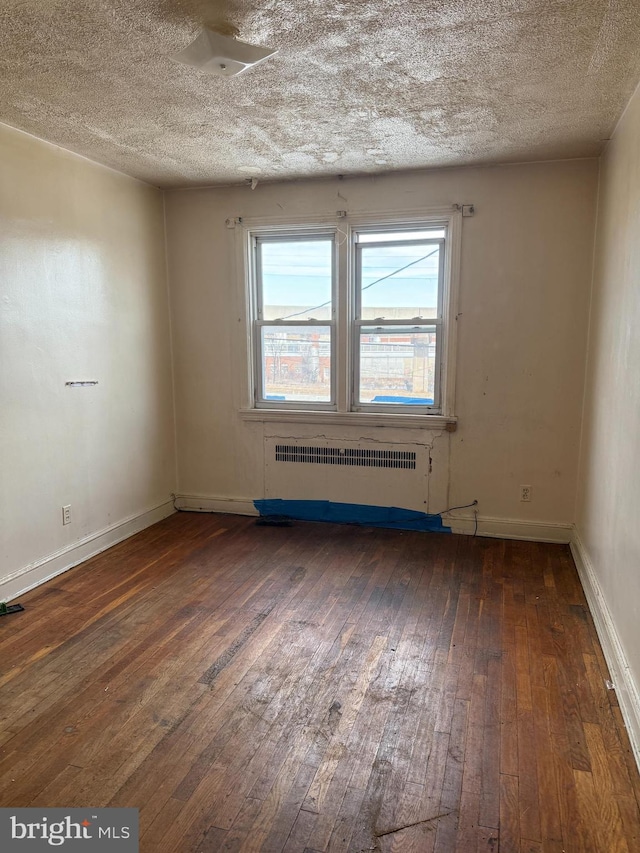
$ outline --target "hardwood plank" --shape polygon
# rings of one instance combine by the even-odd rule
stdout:
[[[406,827],[406,829],[378,837],[383,850],[388,847],[392,853],[404,853],[404,851],[416,853],[428,850],[435,842],[435,832],[437,823],[424,820],[429,817],[428,809],[424,809],[425,797],[423,786],[407,783],[404,789],[400,805],[394,816],[394,822],[390,828]],[[381,823],[378,832],[383,831],[387,828]]]
[[[255,817],[261,805],[261,801],[246,798],[231,828],[226,832],[226,836],[221,847],[221,853],[237,853],[241,848],[245,840],[248,836],[255,820]]]
[[[485,729],[486,675],[475,675],[473,681],[473,688],[469,708],[469,714],[466,735],[462,784],[462,790],[468,793],[474,792],[479,795],[482,787],[482,771]]]
[[[0,622],[0,806],[117,805],[141,808],[141,853],[207,853],[211,851],[379,851],[383,853],[519,853],[630,853],[640,847],[640,781],[614,691],[606,689],[607,670],[568,549],[563,546],[302,523],[286,528],[258,527],[252,518],[183,513],[159,523],[27,595],[28,609],[12,628]]]
[[[536,709],[533,719],[533,733],[534,737],[537,771],[537,785],[540,795],[539,811],[541,840],[545,845],[562,840],[561,816],[556,769],[556,765],[553,758],[553,744],[549,722],[549,709],[548,696],[544,687],[536,686],[533,690],[533,702]]]
[[[481,769],[481,792],[479,810],[479,824],[484,828],[498,828],[499,824],[500,742],[500,719],[501,661],[494,658],[488,662],[485,706],[484,713],[483,746]]]
[[[300,810],[286,842],[283,848],[283,853],[299,853],[299,851],[309,849],[307,842],[313,830],[317,817],[316,813],[311,813],[304,810]],[[349,829],[353,833],[353,824]]]
[[[519,820],[520,814],[519,805],[518,778],[507,774],[500,774],[500,848],[511,853],[520,853],[520,829]]]
[[[541,833],[540,826],[540,791],[538,783],[537,754],[533,711],[518,711],[518,795],[520,816],[519,820],[521,836],[530,840],[539,841]]]
[[[0,731],[0,747],[6,743],[10,740],[15,736],[15,732],[11,731]]]
[[[228,832],[212,826],[207,829],[201,842],[197,848],[196,853],[217,853],[224,849],[224,845]]]
[[[502,680],[500,722],[501,726],[500,739],[500,772],[510,776],[517,776],[518,770],[517,706],[516,701],[516,658],[514,645],[505,641],[502,659]]]
[[[611,851],[626,851],[628,847],[627,839],[624,832],[620,809],[611,775],[611,769],[600,727],[592,723],[585,723],[585,734],[591,760],[593,787],[598,807],[598,822],[601,826],[606,827],[606,841]]]
[[[463,789],[461,800],[459,818],[455,842],[455,849],[456,853],[465,853],[476,850],[478,843],[478,839],[480,832],[480,828],[478,823],[479,805],[479,791],[467,790]]]

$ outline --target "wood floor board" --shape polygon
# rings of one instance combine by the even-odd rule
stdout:
[[[449,815],[456,814],[459,808],[462,789],[462,783],[465,766],[465,754],[468,728],[469,704],[467,700],[457,699],[455,703],[448,748],[440,800],[440,813]]]
[[[622,735],[616,721],[616,713],[612,709],[610,704],[609,695],[612,691],[602,675],[595,655],[585,654],[583,658],[595,706],[598,710],[598,720],[610,771],[611,779],[615,795],[620,799],[630,797],[640,800],[639,778],[635,771],[635,764],[629,762],[629,743]]]
[[[463,792],[477,794],[479,799],[482,786],[482,768],[486,723],[485,719],[486,675],[474,675],[473,686],[470,702],[466,733],[462,785]]]
[[[289,835],[282,850],[285,853],[299,853],[302,851],[310,849],[307,843],[317,819],[317,814],[314,812],[309,812],[304,810],[300,810],[292,827]]]
[[[518,797],[520,817],[519,821],[522,837],[536,841],[540,840],[540,791],[538,782],[537,753],[535,736],[534,715],[533,711],[527,710],[521,712],[518,708]]]
[[[432,672],[434,677],[433,684],[438,685],[439,689],[434,691],[432,698],[435,706],[434,711],[435,716],[434,725],[434,731],[447,733],[451,732],[451,727],[457,693],[460,669],[460,665],[449,664],[441,659],[436,651]]]
[[[481,786],[479,810],[479,824],[484,828],[499,828],[499,787],[500,765],[500,706],[501,684],[501,658],[493,657],[488,663],[485,696],[483,738],[481,764]]]
[[[424,710],[428,706],[430,666],[415,653],[410,652],[410,643],[405,648],[406,654],[400,654],[402,643],[398,646],[398,655],[393,662],[406,661],[396,684],[391,683],[391,690],[395,693],[387,715],[382,740],[386,747],[393,769],[392,777],[385,790],[379,817],[380,823],[403,823],[402,813],[405,809],[407,796],[412,803],[414,784],[408,780],[415,774],[413,769],[417,763],[424,774],[431,749],[433,734],[433,716]],[[384,754],[378,750],[377,758],[382,759]],[[420,724],[424,720],[424,729],[420,731]]]
[[[473,790],[463,790],[460,802],[459,816],[455,842],[455,848],[456,853],[467,853],[467,851],[473,851],[477,848],[478,836],[480,831],[479,822],[479,791]]]
[[[197,848],[196,853],[217,853],[224,848],[224,845],[228,832],[212,826],[206,830],[201,842]]]
[[[569,849],[575,848],[576,853],[585,853],[590,849],[581,841],[582,828],[579,833],[575,830],[579,823],[581,827],[586,814],[591,818],[591,814],[583,811],[584,805],[579,803],[575,777],[571,759],[571,752],[566,732],[560,730],[552,733],[553,757],[557,786],[557,794],[560,813],[562,840]],[[591,849],[595,851],[599,849],[595,843]]]
[[[354,816],[360,813],[365,793],[365,790],[348,787],[346,791],[328,842],[327,849],[333,853],[347,853],[350,849],[350,844],[354,823]]]
[[[393,653],[390,657],[385,680],[364,698],[369,703],[371,723],[367,728],[367,739],[363,741],[357,769],[350,775],[349,784],[354,787],[360,786],[368,770],[374,773],[380,772],[383,783],[380,790],[380,800],[374,820],[371,825],[374,834],[383,826],[395,823],[402,806],[405,782],[411,759],[411,742],[401,737],[403,732],[413,732],[415,727],[411,720],[416,709],[411,707],[411,703],[417,670],[412,659]]]
[[[132,806],[140,809],[142,853],[358,853],[605,853],[631,853],[640,848],[640,781],[609,674],[567,546],[303,523],[266,528],[240,516],[178,513],[22,597],[26,612],[0,622],[0,806]]]
[[[500,709],[500,772],[509,776],[517,776],[518,770],[517,712],[516,697],[516,656],[514,644],[505,640],[502,656],[502,669]]]
[[[553,742],[549,721],[550,707],[547,693],[543,686],[536,686],[533,690],[533,701],[536,712],[533,716],[533,734],[535,747],[537,778],[536,783],[539,791],[544,791],[544,803],[538,803],[538,811],[540,820],[541,836],[548,842],[558,842],[562,840],[562,825],[560,805],[558,794],[558,782],[555,763],[553,756]]]
[[[508,775],[503,773],[500,777],[500,824],[499,831],[500,849],[515,853],[520,853],[519,798],[519,780],[517,776]]]

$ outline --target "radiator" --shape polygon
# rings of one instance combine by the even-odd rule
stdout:
[[[397,444],[361,439],[351,441],[344,438],[297,438],[272,435],[264,438],[264,497],[292,500],[320,500],[388,507],[393,506],[428,511],[429,483],[429,450],[426,446],[410,443]]]
[[[355,447],[328,447],[303,445],[275,444],[275,461],[280,462],[350,466],[373,468],[416,469],[416,452],[401,450],[385,450]]]

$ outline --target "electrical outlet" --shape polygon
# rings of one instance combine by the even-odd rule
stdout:
[[[71,505],[67,505],[62,507],[62,521],[63,525],[71,524]]]
[[[532,495],[532,487],[529,485],[520,485],[520,502],[530,502]]]

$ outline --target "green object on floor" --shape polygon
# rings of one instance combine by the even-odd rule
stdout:
[[[24,611],[24,607],[19,604],[12,605],[8,605],[4,602],[0,602],[0,616],[5,615],[9,615],[17,612]]]

